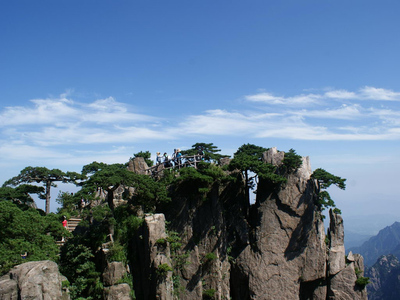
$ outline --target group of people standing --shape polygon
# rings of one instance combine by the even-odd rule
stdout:
[[[156,165],[164,164],[165,169],[166,168],[173,167],[181,167],[182,165],[182,161],[183,157],[180,148],[174,149],[173,155],[169,156],[165,151],[163,155],[159,152],[156,153]],[[197,155],[186,157],[185,158],[190,161],[193,162],[203,160],[204,156],[204,151],[203,147],[199,146],[195,149],[197,149]]]
[[[165,151],[163,155],[162,156],[160,152],[157,152],[156,161],[156,165],[159,165],[163,163],[165,168],[176,166],[180,166],[182,163],[182,154],[180,149],[178,148],[179,149],[174,149],[174,151],[172,155],[170,157]]]

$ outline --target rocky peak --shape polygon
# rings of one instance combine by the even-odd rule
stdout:
[[[131,159],[128,164],[128,170],[129,170],[136,173],[144,175],[148,175],[148,171],[146,170],[149,168],[143,157],[136,157],[132,159]]]
[[[162,260],[156,260],[157,255],[165,255],[164,262],[174,267],[174,290],[179,289],[179,299],[347,299],[367,299],[365,291],[354,285],[357,278],[356,270],[363,270],[363,260],[359,255],[352,255],[346,263],[344,248],[343,220],[340,215],[330,212],[329,241],[327,245],[321,209],[317,204],[319,188],[318,183],[311,178],[312,172],[309,157],[303,157],[301,166],[291,174],[287,174],[287,182],[279,187],[274,186],[266,180],[260,179],[257,188],[256,200],[249,212],[244,190],[237,184],[221,185],[211,191],[206,199],[176,194],[172,205],[165,218],[170,221],[169,229],[180,234],[182,247],[172,254],[169,250],[155,248],[153,235],[162,238],[164,231],[152,226],[147,219],[141,232],[142,241],[148,249],[143,251],[143,258],[152,257],[146,266],[151,268],[142,274],[153,273]],[[285,153],[272,148],[263,154],[263,161],[279,167],[283,161]],[[164,293],[163,299],[172,299],[171,293]],[[158,283],[167,287],[169,280],[166,276],[165,281]],[[162,218],[157,216],[157,220],[162,223]],[[141,278],[137,275],[138,285]],[[157,288],[153,286],[154,294]]]
[[[368,293],[368,299],[372,300],[385,299],[397,299],[400,294],[400,263],[397,257],[393,255],[384,255],[379,257],[375,264],[371,268],[367,268],[366,272],[366,276],[370,277],[370,283],[367,287]]]
[[[0,278],[0,299],[9,299],[13,300],[22,299],[48,299],[61,300],[63,296],[62,289],[62,277],[55,262],[49,261],[32,261],[17,266],[10,270],[10,272]]]

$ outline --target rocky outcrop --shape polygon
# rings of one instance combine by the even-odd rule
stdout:
[[[364,242],[360,247],[355,247],[348,250],[359,253],[364,257],[366,265],[370,267],[375,264],[377,260],[380,256],[389,254],[400,255],[400,222],[396,222],[389,226],[388,226],[381,230],[379,232],[376,236],[371,237],[368,241]]]
[[[287,183],[279,188],[274,188],[266,181],[260,181],[258,186],[256,202],[251,217],[255,221],[253,225],[253,242],[246,246],[238,257],[235,268],[239,274],[239,278],[245,278],[248,284],[242,287],[231,287],[236,299],[299,299],[299,292],[313,294],[325,294],[325,290],[317,292],[313,287],[317,281],[324,279],[326,274],[326,249],[324,228],[320,212],[315,205],[316,188],[314,181],[310,179],[311,169],[308,158],[303,158],[302,166],[293,174],[289,174]],[[275,147],[268,152],[264,154],[264,160],[279,166],[284,158],[284,152],[277,152]],[[318,284],[316,289],[320,289],[320,285]]]
[[[124,283],[120,284],[109,287],[105,287],[104,289],[103,298],[105,300],[130,300],[132,299],[130,295],[131,291],[130,287],[128,284]]]
[[[130,300],[131,298],[130,296],[131,290],[130,286],[126,283],[120,283],[127,275],[127,270],[125,266],[122,262],[110,262],[112,263],[107,263],[106,267],[102,274],[103,279],[104,289],[103,298],[106,300]]]
[[[328,269],[328,275],[331,276],[335,275],[346,267],[345,255],[344,238],[344,231],[343,220],[341,216],[334,213],[331,209],[329,213],[330,219],[330,225],[328,230],[327,237],[329,241]]]
[[[366,292],[355,284],[359,271],[363,269],[362,258],[354,254],[345,261],[343,221],[340,215],[330,212],[331,221],[327,240],[322,219],[322,212],[318,202],[319,184],[311,178],[312,170],[308,156],[302,159],[302,166],[289,175],[282,166],[285,153],[271,147],[263,156],[263,161],[278,166],[278,172],[283,172],[287,179],[286,183],[279,186],[265,179],[259,179],[255,204],[249,205],[243,184],[238,184],[242,181],[241,173],[237,172],[238,180],[227,184],[215,183],[205,198],[191,187],[176,188],[171,206],[165,211],[166,219],[170,222],[168,235],[179,235],[180,247],[173,247],[173,240],[161,245],[162,240],[167,237],[163,215],[159,214],[146,217],[144,224],[135,240],[134,250],[138,255],[136,274],[134,280],[137,299],[173,299],[173,292],[178,299],[235,299],[239,300],[258,299],[366,299]],[[173,285],[171,276],[173,272],[166,272],[162,280],[157,274],[157,268],[162,264],[173,267],[174,271]]]
[[[136,157],[132,159],[131,159],[128,164],[128,170],[129,170],[138,174],[146,175],[150,175],[147,170],[149,169],[149,168],[143,157]]]
[[[392,255],[382,255],[371,268],[367,268],[366,272],[366,276],[370,278],[370,284],[367,285],[368,295],[368,300],[400,299],[400,262],[396,256]]]
[[[169,243],[166,241],[167,236],[165,228],[165,218],[163,214],[146,215],[142,225],[134,242],[134,248],[137,255],[133,270],[134,284],[135,292],[137,299],[163,299],[168,300],[173,298],[172,268]],[[151,279],[149,280],[142,280],[144,279]]]
[[[35,261],[29,262],[17,266],[10,270],[10,272],[0,278],[0,299],[20,300],[29,299],[36,299],[53,300],[62,299],[62,278],[59,272],[57,264],[51,261]]]

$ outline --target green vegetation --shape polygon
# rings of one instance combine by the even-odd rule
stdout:
[[[141,151],[132,155],[134,155],[134,157],[143,157],[145,161],[149,167],[153,166],[153,160],[151,160],[151,153],[148,151],[142,152],[144,151]]]
[[[323,169],[319,168],[313,172],[312,177],[317,180],[320,186],[321,190],[319,194],[318,204],[320,205],[322,209],[336,206],[330,195],[325,189],[329,188],[332,184],[344,190],[346,186],[345,182],[346,180],[332,174]],[[338,213],[342,212],[338,209],[335,209],[334,212]]]
[[[211,253],[207,253],[204,257],[205,261],[212,261],[216,259],[217,259],[217,255],[215,253],[209,252]]]
[[[48,260],[57,261],[58,248],[55,241],[60,240],[62,236],[68,234],[63,228],[58,216],[52,214],[46,215],[40,214],[40,211],[23,205],[18,206],[10,201],[0,199],[0,275],[4,274],[13,266],[29,261]]]
[[[203,299],[206,300],[212,300],[216,298],[214,298],[216,291],[215,289],[208,289],[203,291]]]
[[[370,277],[363,277],[361,276],[357,278],[356,282],[355,282],[357,286],[358,286],[362,289],[363,289],[367,286],[366,285],[370,283],[369,278]]]
[[[276,167],[271,164],[262,161],[262,154],[269,149],[251,144],[243,144],[235,153],[233,158],[229,165],[229,170],[240,170],[242,173],[245,180],[245,185],[246,197],[250,202],[250,190],[255,188],[255,181],[257,177],[267,180],[274,184],[280,184],[286,182],[286,178],[277,174],[276,171]]]
[[[29,195],[32,194],[38,194],[38,195],[44,192],[44,188],[42,187],[31,185],[26,184],[22,184],[14,188],[8,186],[4,186],[0,188],[0,199],[7,200],[11,201],[17,204],[25,204],[30,205],[34,203],[33,198]]]
[[[287,153],[286,151],[283,161],[283,164],[285,167],[288,173],[292,173],[293,172],[301,166],[302,162],[302,157],[299,155],[297,155],[295,150],[294,149],[290,149]]]
[[[25,183],[43,183],[45,190],[37,191],[34,193],[38,193],[40,199],[44,199],[46,202],[46,214],[50,213],[50,195],[51,187],[56,187],[55,182],[71,182],[76,183],[77,180],[82,179],[82,175],[78,173],[74,172],[64,172],[58,169],[53,169],[51,170],[44,167],[30,167],[30,166],[23,169],[20,174],[10,179],[3,184],[3,187],[10,186],[18,186]]]
[[[137,174],[128,170],[125,164],[108,164],[96,162],[83,166],[81,174],[36,167],[27,167],[17,176],[7,181],[0,190],[0,275],[6,272],[15,265],[27,261],[48,259],[58,261],[61,273],[69,279],[62,285],[70,290],[71,299],[103,299],[103,286],[101,278],[102,265],[99,261],[119,261],[132,266],[137,260],[137,254],[132,251],[133,236],[139,237],[138,230],[143,222],[143,215],[158,212],[169,207],[173,197],[185,197],[207,207],[211,203],[210,198],[225,184],[235,184],[242,190],[243,181],[248,199],[250,190],[255,188],[258,177],[275,187],[286,182],[287,176],[301,166],[302,159],[292,148],[286,153],[282,166],[278,168],[261,160],[266,148],[250,144],[244,144],[235,153],[228,168],[223,168],[218,165],[219,160],[227,155],[219,155],[220,149],[211,143],[195,143],[190,150],[181,151],[186,155],[197,155],[202,151],[203,160],[197,163],[197,168],[188,167],[177,170],[168,170],[158,178]],[[155,241],[159,251],[168,246],[171,250],[172,266],[163,263],[154,270],[160,278],[164,278],[171,271],[176,295],[182,292],[181,275],[193,249],[183,248],[180,233],[169,230],[166,237]],[[32,195],[35,194],[49,202],[50,187],[54,187],[56,181],[75,183],[81,188],[77,193],[60,192],[56,200],[62,207],[58,210],[58,214],[45,214],[39,210],[28,207],[33,203]],[[344,189],[344,180],[321,169],[317,169],[312,176],[319,181],[322,190],[319,195],[321,208],[335,205],[325,190],[332,184]],[[61,216],[79,216],[82,220],[73,236],[61,226]],[[150,151],[135,153],[134,157],[144,157],[150,167],[153,163],[150,159]],[[124,191],[121,195],[123,204],[114,207],[115,191]],[[203,299],[214,299],[216,291],[212,288],[203,292]],[[211,251],[203,257],[203,263],[214,261],[218,256]],[[134,296],[132,275],[127,275],[121,282],[128,283],[131,287]],[[204,230],[215,236],[220,228],[214,225]],[[65,244],[59,249],[56,243],[62,236],[67,237]],[[233,247],[228,247],[227,252],[230,261],[234,263],[234,259],[230,254]],[[79,206],[81,198],[88,201],[88,206]],[[106,255],[100,254],[101,247],[107,247]],[[200,235],[194,236],[191,242],[195,244]],[[28,183],[42,184],[42,186],[32,185]],[[27,253],[26,259],[20,255]],[[46,203],[46,211],[50,207]]]
[[[229,179],[222,169],[214,164],[205,162],[201,162],[197,164],[197,169],[193,168],[184,168],[180,170],[179,175],[173,182],[180,192],[184,194],[188,194],[194,196],[193,191],[197,191],[199,195],[205,196],[211,189],[214,185]]]
[[[168,272],[172,272],[173,271],[172,267],[165,263],[162,264],[158,266],[156,271],[157,275],[161,277],[161,278],[165,278],[167,276]]]
[[[225,157],[229,157],[229,156],[216,153],[222,151],[216,146],[212,144],[214,143],[197,143],[193,145],[191,149],[181,151],[182,155],[191,156],[198,155],[200,151],[202,154],[203,152],[203,160],[207,162],[213,162],[218,164],[220,159]]]

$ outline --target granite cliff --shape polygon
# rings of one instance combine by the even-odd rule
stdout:
[[[316,203],[319,190],[318,182],[311,178],[312,171],[308,157],[303,159],[301,167],[287,176],[287,183],[279,187],[273,186],[266,180],[259,180],[255,204],[251,205],[246,201],[244,190],[234,184],[216,184],[207,198],[191,197],[190,192],[176,193],[171,207],[162,214],[148,215],[135,240],[134,245],[138,260],[133,274],[136,295],[138,299],[335,299],[367,299],[366,290],[355,283],[358,277],[363,275],[363,260],[361,256],[350,254],[346,259],[344,245],[344,230],[342,217],[330,210],[330,222],[328,233],[325,234],[321,209]],[[273,148],[264,154],[264,161],[279,166],[284,158],[284,153]],[[179,235],[181,247],[174,249],[172,240],[167,238],[171,232]],[[165,224],[168,220],[168,232]]]
[[[97,190],[97,197],[87,208],[86,225],[80,228],[65,246],[79,256],[76,246],[86,242],[85,255],[93,258],[90,262],[82,259],[82,266],[91,265],[100,277],[95,279],[101,287],[100,299],[129,299],[133,293],[131,289],[132,283],[136,299],[190,300],[211,299],[257,300],[270,299],[367,299],[365,285],[360,284],[359,279],[364,279],[363,257],[350,253],[345,257],[343,220],[340,214],[329,211],[330,224],[326,234],[324,228],[322,210],[319,199],[321,189],[320,182],[312,178],[312,171],[308,157],[303,157],[300,166],[289,172],[283,168],[285,153],[272,148],[263,154],[263,165],[273,164],[285,179],[278,184],[267,177],[260,177],[256,185],[256,196],[254,205],[249,203],[245,178],[241,172],[236,170],[227,171],[210,165],[208,171],[224,172],[229,173],[229,180],[215,180],[205,189],[196,187],[196,180],[203,180],[203,175],[188,167],[186,178],[192,179],[174,181],[168,192],[171,201],[154,206],[155,213],[145,214],[141,206],[133,201],[141,185],[135,187],[120,185],[107,194],[104,188]],[[31,262],[16,267],[0,279],[0,299],[62,299],[61,276],[56,265],[50,262]],[[162,164],[150,173],[143,158],[139,157],[129,161],[127,177],[135,173],[147,179],[152,174],[162,174]],[[113,237],[115,230],[119,233],[118,240],[127,247],[127,255],[117,262],[110,257],[111,248],[116,253]],[[124,231],[124,241],[118,222],[125,222],[126,218],[140,221],[135,229]],[[64,261],[64,269],[74,276],[74,265]],[[75,254],[61,251],[61,262]],[[38,276],[23,276],[17,274],[35,274],[35,270],[42,270]],[[185,172],[181,171],[179,176],[176,172],[164,173],[179,178]],[[155,183],[143,179],[143,186]],[[229,159],[224,158],[222,164],[230,164]],[[125,218],[117,218],[118,207],[120,216]],[[53,285],[51,292],[47,287]],[[97,215],[91,213],[97,209]],[[92,240],[96,237],[102,240]]]

